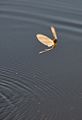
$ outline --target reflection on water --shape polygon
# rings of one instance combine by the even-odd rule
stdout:
[[[82,3],[80,0],[76,1],[72,0],[68,1],[61,0],[63,1],[50,0],[52,1],[47,0],[43,1],[43,0],[40,1],[36,0],[35,1],[31,0],[0,0],[0,104],[0,119],[3,120],[19,120],[17,119],[24,120],[82,120],[82,113],[81,115],[82,108],[82,79],[81,75],[82,71],[82,52],[81,54],[82,48]],[[38,51],[45,49],[45,46],[41,45],[36,39],[36,34],[41,33],[47,35],[52,39],[52,35],[50,31],[50,26],[55,24],[57,28],[58,40],[58,44],[56,48],[51,51],[41,55],[38,54]]]

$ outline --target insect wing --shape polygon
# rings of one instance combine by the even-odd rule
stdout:
[[[54,44],[54,43],[51,39],[46,36],[41,34],[37,34],[36,36],[39,41],[45,45],[49,47],[53,46]]]
[[[52,26],[51,25],[51,30],[53,35],[55,38],[56,40],[57,38],[57,36],[55,28]]]

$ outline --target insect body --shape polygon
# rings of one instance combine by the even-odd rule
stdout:
[[[45,51],[38,52],[41,53],[46,52],[56,47],[57,43],[57,36],[55,28],[52,26],[51,27],[51,31],[53,35],[53,39],[51,39],[45,35],[41,34],[37,34],[36,36],[39,41],[43,44],[51,48],[48,49],[43,50]]]

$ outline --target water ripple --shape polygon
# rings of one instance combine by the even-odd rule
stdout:
[[[54,111],[54,107],[49,113],[48,112],[47,110],[44,117],[43,117],[42,113],[41,104],[46,105],[45,102],[46,99],[47,101],[47,98],[55,98],[54,102],[58,102],[58,99],[63,97],[64,93],[65,94],[63,90],[58,88],[54,86],[53,87],[50,83],[49,84],[47,80],[50,77],[42,75],[45,76],[41,78],[41,76],[42,72],[41,74],[38,68],[31,72],[26,75],[19,73],[15,72],[15,70],[13,70],[5,68],[0,67],[0,88],[2,88],[2,91],[0,92],[0,96],[4,99],[11,108],[13,110],[9,113],[7,113],[7,117],[5,114],[6,117],[5,120],[11,118],[9,117],[15,114],[15,118],[17,119],[18,118],[20,119],[27,115],[28,113],[28,119],[32,119],[36,118],[35,113],[39,117],[44,119],[45,117],[48,120],[53,118],[56,114],[55,112],[57,112],[56,110],[56,106],[53,106],[55,107],[55,111]],[[20,114],[18,114],[18,113],[18,108],[20,112]],[[29,100],[31,101],[29,104]],[[37,74],[37,69],[38,71],[38,73]],[[6,94],[5,92],[6,89]],[[26,99],[25,97],[26,95]],[[6,107],[5,105],[4,107]],[[19,117],[20,115],[20,118]]]
[[[51,76],[51,74],[44,72],[38,64],[26,66],[22,66],[21,64],[16,63],[14,68],[13,69],[11,68],[0,66],[0,119],[3,120],[35,120],[55,120],[66,119],[64,120],[72,119],[76,116],[75,120],[76,119],[77,119],[78,114],[77,114],[73,117],[72,113],[76,112],[76,110],[79,111],[79,109],[77,106],[81,100],[82,96],[82,91],[80,85],[80,90],[77,91],[78,87],[74,88],[67,86],[63,86],[68,84],[62,81],[62,83],[58,83],[55,77]],[[52,24],[56,24],[58,31],[60,31],[65,32],[63,36],[68,34],[67,39],[71,36],[77,39],[77,36],[82,36],[82,8],[80,4],[82,2],[78,3],[79,7],[77,7],[77,4],[74,4],[74,1],[66,1],[62,0],[62,1],[45,0],[37,1],[39,0],[32,1],[34,0],[28,1],[30,0],[0,0],[0,30],[2,36],[2,32],[5,37],[4,30],[9,35],[14,39],[14,35],[20,35],[21,33],[19,29],[21,28],[21,30],[24,34],[28,32],[29,30],[28,25],[31,26],[30,31],[31,31],[32,27],[34,30],[34,34],[35,34],[37,27],[50,27]],[[3,45],[0,50],[4,50],[4,42],[0,45]],[[1,42],[5,40],[2,40],[7,38],[1,38]],[[16,55],[20,56],[18,50]],[[18,32],[13,30],[15,29],[14,28],[19,30]],[[24,59],[27,57],[23,54]],[[33,25],[37,26],[34,29],[33,26]],[[20,62],[19,58],[21,57],[18,57],[18,62]],[[26,71],[22,70],[26,67]],[[2,60],[4,55],[0,54],[2,55]],[[24,29],[22,28],[26,28],[24,32]],[[10,31],[12,31],[12,35]],[[9,55],[11,55],[12,51]],[[8,37],[7,39],[9,39],[9,36]],[[20,42],[16,43],[19,44]],[[13,33],[16,32],[16,34]],[[16,69],[19,68],[19,70]],[[33,56],[35,55],[34,53]],[[71,81],[69,84],[70,85]],[[75,98],[77,97],[78,99]]]
[[[36,2],[33,4],[30,2],[28,2],[28,4],[25,3],[27,3],[25,0],[23,4],[22,0],[19,4],[19,1],[15,2],[17,3],[11,2],[4,2],[4,3],[2,2],[0,3],[2,7],[0,9],[0,18],[4,18],[3,17],[7,19],[11,19],[12,21],[12,19],[16,21],[20,21],[24,26],[24,28],[26,24],[24,23],[29,23],[27,22],[43,25],[50,26],[50,24],[55,23],[58,27],[63,29],[64,31],[68,31],[73,34],[75,34],[76,33],[81,35],[82,33],[81,28],[82,30],[82,21],[78,19],[76,21],[74,18],[76,15],[77,14],[79,18],[81,15],[81,11],[80,11],[77,9],[73,10],[75,9],[72,7],[71,8],[69,7],[67,8],[65,4],[67,3],[61,3],[61,1],[59,5],[59,2],[56,2],[55,7],[52,7],[55,5],[51,4],[49,5],[49,3],[45,3],[39,6],[41,6],[42,7],[39,12],[36,12],[37,9],[38,11],[39,4],[41,4],[40,2]],[[74,17],[72,19],[68,18],[65,17],[67,14],[72,16]],[[63,12],[65,16],[64,17],[62,16],[60,14],[60,18],[56,13],[62,14]],[[50,11],[48,6],[48,5],[50,6],[51,10]],[[27,6],[27,4],[29,6],[27,10],[26,8]],[[47,13],[49,12],[45,12],[49,10],[50,14]],[[60,8],[62,9],[58,9],[58,7]],[[63,7],[63,8],[60,7],[64,6]],[[31,10],[30,10],[31,8],[33,9]],[[44,12],[44,13],[42,12],[43,10]],[[35,5],[35,8],[32,7],[34,7]],[[24,5],[25,5],[26,5],[25,7]],[[22,10],[21,8],[22,6]],[[46,8],[47,6],[48,8]],[[31,5],[33,6],[30,6]],[[28,10],[29,8],[29,11]],[[62,11],[59,11],[60,10]]]

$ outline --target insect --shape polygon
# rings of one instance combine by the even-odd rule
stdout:
[[[53,39],[50,38],[45,35],[41,34],[37,34],[36,36],[37,38],[40,42],[48,47],[51,47],[48,49],[46,49],[40,52],[39,53],[39,54],[45,52],[46,52],[56,47],[57,43],[57,37],[56,30],[54,26],[51,26],[51,30],[53,37]]]

